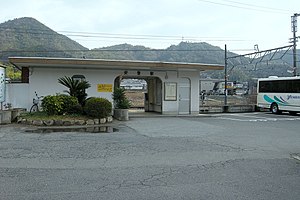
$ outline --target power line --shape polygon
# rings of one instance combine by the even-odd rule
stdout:
[[[218,39],[222,38],[224,39],[229,38],[229,39],[233,37],[209,37],[201,36],[203,37],[197,36],[186,36],[162,35],[155,35],[137,34],[130,34],[112,33],[108,33],[90,32],[83,32],[65,31],[57,31],[61,33],[66,33],[66,35],[74,36],[93,37],[108,37],[133,38],[139,38],[137,39],[144,38],[148,38],[171,39],[181,39],[179,40],[186,39]]]
[[[217,50],[207,49],[209,50],[199,49],[189,49],[185,50],[181,49],[93,49],[91,50],[9,50],[1,51],[0,49],[0,53],[37,53],[44,52],[48,53],[61,52],[222,52],[225,51],[221,49]],[[236,49],[234,50],[230,50],[233,51],[250,51],[250,49]]]
[[[260,6],[252,4],[244,3],[239,2],[230,0],[221,0],[223,1],[232,3],[242,5],[253,7],[263,9],[265,9],[277,11],[289,13],[291,12],[290,10],[282,9],[275,8],[271,7]]]
[[[72,37],[92,38],[96,38],[117,39],[142,40],[170,40],[175,41],[173,40],[182,41],[182,40],[189,41],[223,41],[228,41],[237,42],[248,41],[250,40],[240,39],[234,39],[231,37],[213,37],[187,36],[155,35],[144,35],[124,34],[104,33],[88,32],[84,32],[64,31],[60,31],[59,30],[58,35]],[[0,31],[3,28],[6,32],[9,31],[16,33],[28,34],[37,35],[54,35],[58,34],[53,32],[49,30],[35,29],[18,28],[4,27],[0,27]],[[66,35],[62,34],[59,34],[60,33],[67,33]]]
[[[123,34],[106,33],[88,32],[83,32],[65,31],[61,31],[59,32],[69,33],[73,34],[68,36],[74,36],[89,38],[96,38],[121,39],[158,39],[163,38],[163,40],[174,40],[173,38],[180,40],[182,40],[182,38],[178,36],[164,35],[145,35]],[[0,25],[0,30],[4,29],[7,31],[12,31],[16,33],[23,33],[37,35],[57,35],[57,33],[52,32],[51,28],[49,30],[30,28],[31,29],[21,28],[23,29],[18,28],[14,28],[2,26],[2,28]],[[239,42],[243,41],[247,41],[249,40],[235,39],[227,39],[225,38],[230,38],[232,37],[219,37],[224,39],[217,39],[218,37],[187,37],[183,39],[185,39],[190,41],[199,41],[195,39],[193,40],[191,39],[194,38],[208,38],[210,39],[204,41],[202,40],[199,40],[204,42],[207,41],[234,41]],[[115,50],[101,49],[93,50],[93,51],[147,51],[145,50]],[[234,49],[230,51],[252,51],[252,49]],[[210,51],[208,50],[199,50],[195,49],[197,50],[171,50],[174,51]],[[5,53],[8,52],[24,52],[24,51],[10,50],[8,51],[0,51]],[[169,50],[149,49],[151,50],[146,50],[149,51],[171,51]],[[59,52],[74,51],[84,51],[82,50],[62,50]],[[9,37],[14,38],[13,35],[9,35]],[[66,35],[59,34],[60,36],[64,36]],[[31,51],[29,52],[33,52],[35,51]],[[46,52],[48,51],[44,51],[42,52]],[[42,51],[37,51],[40,52]]]
[[[186,52],[205,51],[209,51],[213,52],[222,51],[224,50],[171,50],[157,49],[141,50],[137,49],[133,49],[129,50],[130,49],[125,50],[121,49],[95,49],[91,50],[52,50],[54,51],[50,50],[14,50],[0,51],[2,53],[8,53],[13,52],[17,53],[30,52],[34,53],[39,52],[50,52],[48,53],[57,52],[178,52]]]
[[[203,39],[196,39],[188,37],[183,37],[183,39],[181,35],[181,37],[173,38],[165,38],[147,37],[139,37],[115,36],[103,36],[87,35],[69,34],[65,35],[71,37],[77,37],[94,38],[100,38],[117,39],[122,39],[139,40],[173,40],[171,41],[177,40],[182,41],[184,38],[184,40],[193,41],[203,41]],[[209,39],[205,41],[239,41],[244,41],[246,40],[236,39],[232,39],[228,40],[222,39]]]
[[[232,1],[226,1],[229,2],[242,5],[248,5],[245,7],[246,6],[241,6],[228,3],[220,3],[207,0],[197,0],[199,1],[208,3],[218,5],[226,6],[236,8],[249,10],[263,12],[267,12],[283,14],[287,14],[291,12],[292,11],[284,11],[286,10],[279,11],[278,9],[274,9],[265,7],[254,6],[258,8],[253,8],[253,5],[249,4],[244,4]]]

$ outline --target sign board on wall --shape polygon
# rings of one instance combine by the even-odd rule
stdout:
[[[169,82],[165,82],[164,89],[164,95],[165,93],[164,97],[165,101],[176,101],[177,99],[177,83]]]
[[[100,92],[112,92],[112,89],[113,85],[111,84],[97,84],[97,91]]]
[[[5,101],[5,68],[1,67],[0,68],[0,101],[1,103]]]

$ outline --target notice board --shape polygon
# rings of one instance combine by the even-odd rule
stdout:
[[[112,89],[113,85],[111,84],[97,84],[97,91],[100,92],[112,92]]]

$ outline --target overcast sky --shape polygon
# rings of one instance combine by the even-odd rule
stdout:
[[[89,49],[94,48],[108,46],[116,44],[127,43],[135,45],[142,45],[154,48],[165,48],[173,44],[177,44],[182,41],[199,42],[207,42],[213,45],[223,48],[226,43],[229,50],[242,53],[241,49],[253,49],[255,44],[258,44],[260,50],[265,50],[282,46],[289,45],[289,40],[292,36],[291,29],[291,16],[295,13],[300,13],[300,4],[299,0],[181,0],[88,0],[90,1],[76,0],[11,0],[7,1],[1,1],[0,16],[0,23],[16,18],[25,17],[33,17],[55,31],[67,35]]]

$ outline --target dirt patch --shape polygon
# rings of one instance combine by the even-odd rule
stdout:
[[[132,91],[128,90],[125,92],[128,99],[129,99],[131,103],[131,107],[136,108],[140,108],[144,107],[144,92],[142,91]]]

